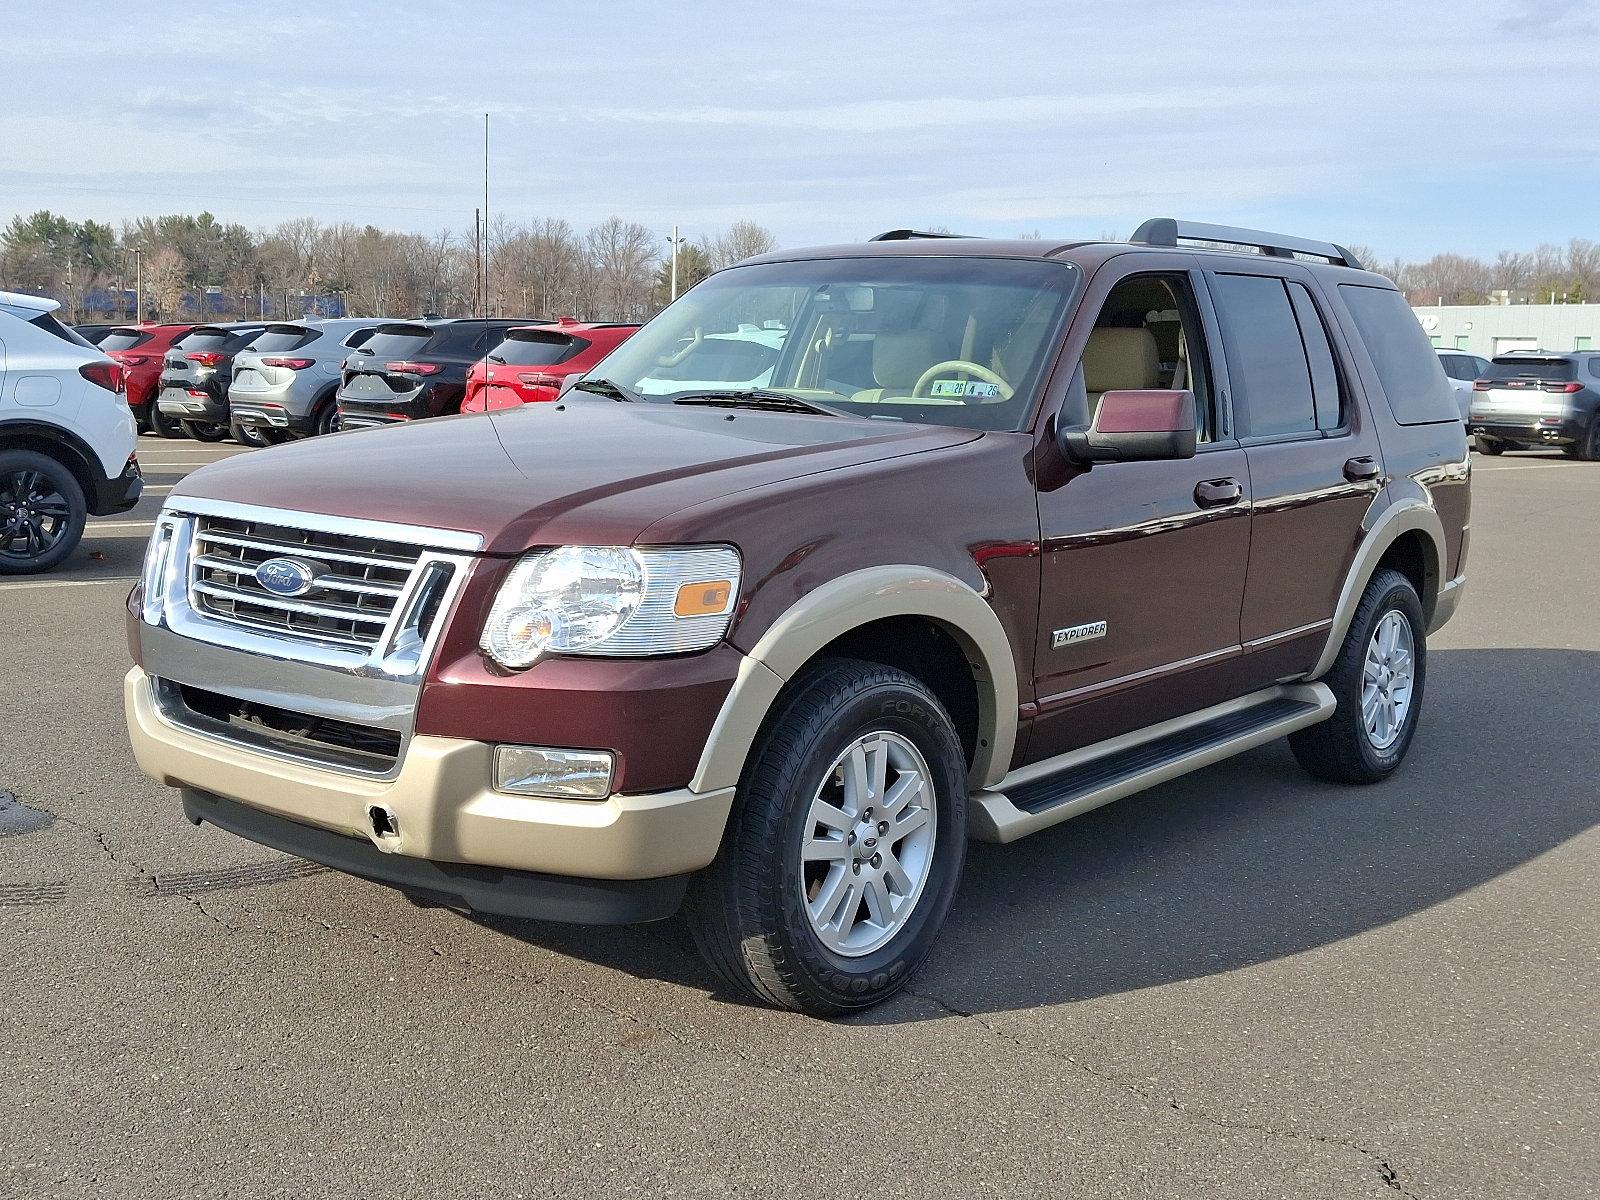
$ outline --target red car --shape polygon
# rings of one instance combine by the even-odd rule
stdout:
[[[636,331],[639,324],[587,323],[564,317],[554,324],[513,328],[483,362],[474,363],[468,374],[461,412],[476,412],[512,408],[521,404],[555,400],[566,378],[583,374]]]
[[[162,416],[154,402],[159,390],[159,380],[165,353],[173,342],[193,328],[193,324],[145,324],[113,328],[100,343],[101,350],[124,367],[126,378],[126,397],[141,432],[153,430],[165,437],[184,437],[183,432],[174,419]]]

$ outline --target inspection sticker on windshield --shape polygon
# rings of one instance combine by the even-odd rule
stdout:
[[[951,379],[933,380],[929,394],[933,397],[968,398],[996,398],[999,394],[999,388],[996,384],[982,382]]]

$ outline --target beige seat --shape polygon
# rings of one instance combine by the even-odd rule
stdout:
[[[858,402],[878,402],[887,394],[909,397],[922,372],[946,356],[939,354],[936,334],[920,329],[909,329],[895,332],[879,331],[872,341],[872,369],[877,388],[857,391],[851,399]]]
[[[1083,355],[1084,382],[1088,397],[1091,421],[1097,411],[1102,395],[1108,391],[1159,388],[1160,362],[1156,338],[1147,328],[1097,328],[1091,333]]]

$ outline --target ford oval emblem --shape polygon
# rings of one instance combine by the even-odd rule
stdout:
[[[293,558],[280,557],[267,560],[257,566],[254,573],[256,580],[263,589],[279,597],[290,598],[302,596],[314,587],[318,578],[326,569],[316,564]]]

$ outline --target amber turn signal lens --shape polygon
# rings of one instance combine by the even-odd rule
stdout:
[[[680,617],[688,617],[721,614],[726,610],[732,589],[732,583],[727,579],[686,583],[679,588],[674,605],[674,613]]]

